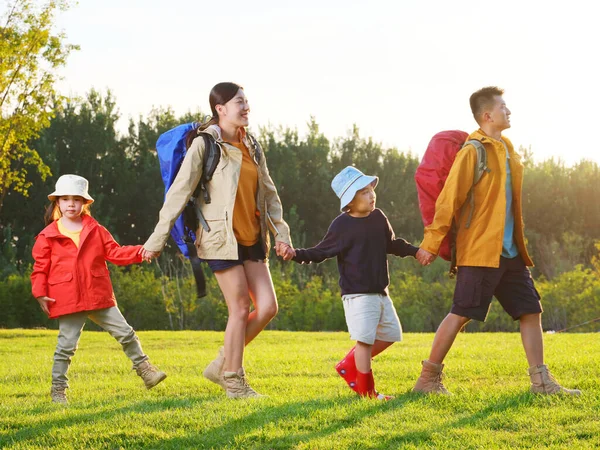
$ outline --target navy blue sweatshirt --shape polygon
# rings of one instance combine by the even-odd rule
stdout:
[[[377,208],[369,216],[359,218],[353,217],[346,213],[341,214],[333,220],[325,236],[317,246],[307,249],[296,249],[296,256],[292,259],[299,263],[318,263],[333,257],[337,257],[338,268],[340,276],[339,283],[342,295],[364,293],[378,293],[388,295],[389,275],[388,269],[387,254],[392,254],[403,257],[408,256],[415,256],[418,249],[400,237],[396,239],[390,223],[384,213]]]

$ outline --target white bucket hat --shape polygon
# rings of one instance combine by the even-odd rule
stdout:
[[[48,199],[53,202],[57,197],[70,195],[73,196],[80,196],[86,200],[86,204],[90,204],[94,202],[94,200],[88,193],[88,180],[78,175],[67,174],[60,176],[56,183],[54,192],[48,195]]]
[[[352,166],[348,166],[336,175],[332,181],[331,186],[335,193],[340,199],[340,210],[344,211],[346,207],[353,199],[357,191],[361,190],[370,184],[373,184],[373,188],[377,186],[378,180],[378,176],[368,176],[364,174],[359,170]]]

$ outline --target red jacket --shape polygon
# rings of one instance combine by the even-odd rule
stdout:
[[[59,233],[56,221],[52,223],[42,230],[36,239],[32,252],[35,261],[31,277],[33,297],[37,298],[43,296],[51,297],[56,302],[48,302],[51,318],[55,318],[68,314],[84,311],[91,311],[115,306],[116,302],[106,261],[119,265],[125,265],[142,262],[141,256],[138,252],[142,245],[120,247],[110,233],[94,219],[89,216],[84,216],[79,249],[71,239]]]

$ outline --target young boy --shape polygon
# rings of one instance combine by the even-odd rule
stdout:
[[[323,240],[316,247],[305,249],[296,249],[292,259],[299,263],[318,263],[333,257],[337,257],[341,291],[347,325],[351,339],[356,341],[356,346],[335,366],[338,372],[359,396],[388,400],[393,398],[376,392],[371,366],[371,358],[380,353],[395,342],[401,341],[402,335],[401,325],[392,302],[388,295],[389,275],[386,254],[415,257],[419,249],[400,238],[396,239],[388,219],[381,210],[375,208],[376,195],[374,190],[378,182],[378,177],[365,175],[354,167],[348,166],[335,176],[331,185],[340,200],[341,214],[333,220]]]

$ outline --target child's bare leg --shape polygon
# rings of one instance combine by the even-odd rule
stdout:
[[[371,357],[373,358],[377,355],[381,353],[393,344],[393,342],[389,342],[378,340],[376,340],[373,345],[371,351]]]
[[[356,345],[355,354],[355,361],[356,367],[359,372],[366,373],[370,372],[371,368],[371,363],[372,351],[373,345],[367,344],[363,342],[357,341]]]

